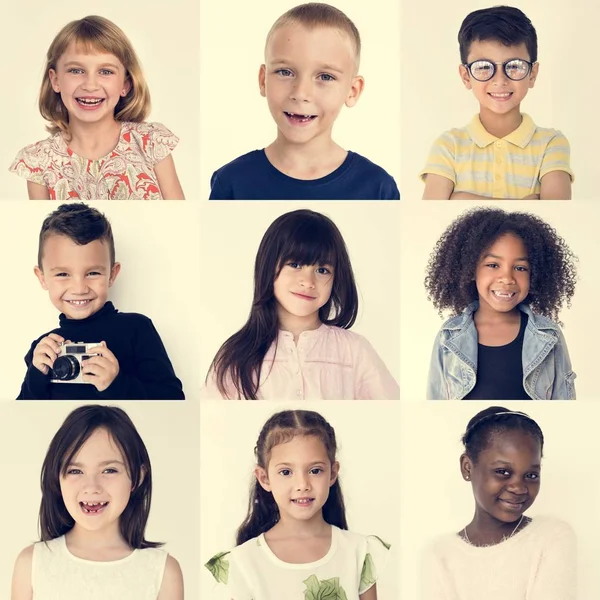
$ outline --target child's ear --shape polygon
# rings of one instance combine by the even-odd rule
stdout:
[[[533,88],[535,84],[538,75],[539,69],[539,63],[537,62],[533,64],[529,79],[529,88]]]
[[[38,279],[41,285],[44,290],[48,290],[48,287],[45,281],[45,277],[43,272],[41,268],[39,266],[35,266],[34,269],[34,273]]]
[[[258,78],[260,93],[263,97],[266,97],[266,66],[267,65],[263,64],[260,66]]]
[[[472,89],[472,85],[470,75],[468,70],[463,64],[459,65],[459,75],[466,89],[470,90]]]
[[[338,461],[335,461],[332,466],[331,471],[330,484],[330,488],[337,481],[339,473],[340,465]]]
[[[124,97],[128,94],[131,89],[132,85],[130,77],[128,76],[125,80],[123,87],[121,91],[121,96]]]
[[[344,104],[348,107],[353,107],[357,102],[364,88],[364,78],[358,75],[353,78],[351,87],[348,95]]]
[[[57,93],[61,92],[59,86],[58,81],[58,76],[55,70],[53,69],[49,69],[48,74],[53,90]]]
[[[271,492],[271,488],[266,470],[263,468],[257,466],[254,471],[254,474],[257,480],[263,489],[268,492]]]
[[[472,477],[473,464],[471,460],[466,453],[465,453],[460,456],[460,467],[462,476],[465,481],[470,481]]]
[[[111,269],[111,272],[109,280],[109,287],[111,287],[112,286],[120,271],[120,267],[121,267],[120,263],[116,262]]]

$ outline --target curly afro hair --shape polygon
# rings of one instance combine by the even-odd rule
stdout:
[[[479,207],[465,212],[453,221],[438,241],[429,259],[425,281],[428,298],[441,313],[446,310],[457,316],[471,303],[479,298],[474,279],[477,264],[485,251],[502,235],[512,233],[522,240],[527,249],[530,266],[530,289],[526,301],[534,312],[560,323],[558,315],[564,301],[569,307],[577,279],[575,263],[577,259],[566,243],[551,226],[535,215],[521,212],[511,212],[489,207]]]

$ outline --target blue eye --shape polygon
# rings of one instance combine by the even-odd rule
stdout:
[[[291,77],[293,74],[291,70],[287,69],[279,69],[274,72],[284,77]]]
[[[320,79],[323,81],[334,81],[336,80],[335,77],[327,73],[324,73],[319,75],[319,79]]]

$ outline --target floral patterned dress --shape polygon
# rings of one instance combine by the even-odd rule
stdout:
[[[178,137],[160,123],[144,122],[140,123],[122,122],[119,140],[115,148],[107,155],[99,159],[91,160],[77,155],[67,145],[60,133],[55,134],[44,140],[28,146],[20,151],[9,169],[30,181],[47,187],[51,199],[64,201],[71,199],[94,200],[98,199],[131,200],[158,200],[162,197],[154,170],[155,165],[171,153],[179,141]]]
[[[266,543],[264,535],[252,539],[230,551],[217,554],[205,565],[218,583],[220,593],[226,600],[359,600],[359,596],[375,584],[386,562],[390,546],[375,536],[364,536],[332,526],[332,542],[328,553],[318,561],[304,564],[287,563],[277,558]]]

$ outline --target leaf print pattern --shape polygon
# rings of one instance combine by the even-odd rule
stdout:
[[[315,574],[303,581],[307,588],[304,593],[305,600],[348,600],[345,591],[340,585],[338,577],[325,580],[319,581]]]
[[[206,563],[205,566],[211,573],[217,582],[228,584],[229,568],[229,560],[225,556],[231,553],[228,551],[217,554]]]

